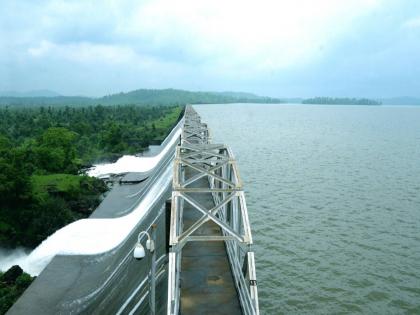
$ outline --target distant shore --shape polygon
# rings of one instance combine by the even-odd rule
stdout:
[[[311,98],[302,100],[302,104],[310,104],[331,105],[382,105],[382,102],[375,100],[364,98],[341,98],[321,97],[314,97],[316,98]]]

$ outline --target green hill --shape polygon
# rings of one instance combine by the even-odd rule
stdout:
[[[250,93],[234,92],[195,92],[183,90],[171,89],[140,89],[131,92],[114,94],[98,98],[71,96],[43,97],[0,97],[0,106],[14,106],[21,107],[44,106],[74,106],[101,105],[173,105],[196,104],[234,103],[282,103],[280,99],[258,96]]]

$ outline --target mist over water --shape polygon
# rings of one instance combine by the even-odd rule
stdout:
[[[396,106],[325,106],[241,104],[242,105],[196,105],[195,107],[211,130],[214,143],[222,142],[230,145],[238,161],[239,169],[244,183],[255,245],[258,286],[262,314],[381,314],[420,313],[420,107]]]
[[[1,249],[0,247],[0,271],[6,271],[11,267],[15,265],[17,265],[27,257],[30,252],[30,249],[23,248],[9,249]]]

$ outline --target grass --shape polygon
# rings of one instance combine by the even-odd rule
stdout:
[[[42,198],[47,197],[49,192],[63,193],[69,194],[76,193],[80,191],[81,187],[87,190],[91,190],[93,186],[95,179],[85,176],[65,174],[50,174],[48,175],[32,175],[32,184],[33,194],[38,197]]]

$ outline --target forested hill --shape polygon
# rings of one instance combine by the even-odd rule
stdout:
[[[381,105],[381,102],[375,100],[364,98],[341,98],[321,97],[314,97],[316,98],[311,98],[302,100],[302,104],[317,104],[338,105]]]
[[[140,89],[130,92],[111,95],[103,97],[97,100],[101,102],[105,105],[122,104],[120,103],[131,104],[142,104],[163,105],[176,104],[180,105],[187,104],[200,104],[223,103],[253,102],[268,103],[278,103],[282,100],[265,97],[263,97],[248,93],[228,92],[194,92],[182,90],[169,89],[159,90]]]
[[[250,93],[232,92],[195,92],[182,90],[170,89],[155,90],[149,89],[141,89],[130,92],[114,94],[98,98],[81,97],[73,96],[41,97],[0,97],[0,106],[19,106],[23,107],[38,106],[75,106],[98,105],[164,105],[203,104],[226,103],[282,103],[280,99],[258,96]]]

